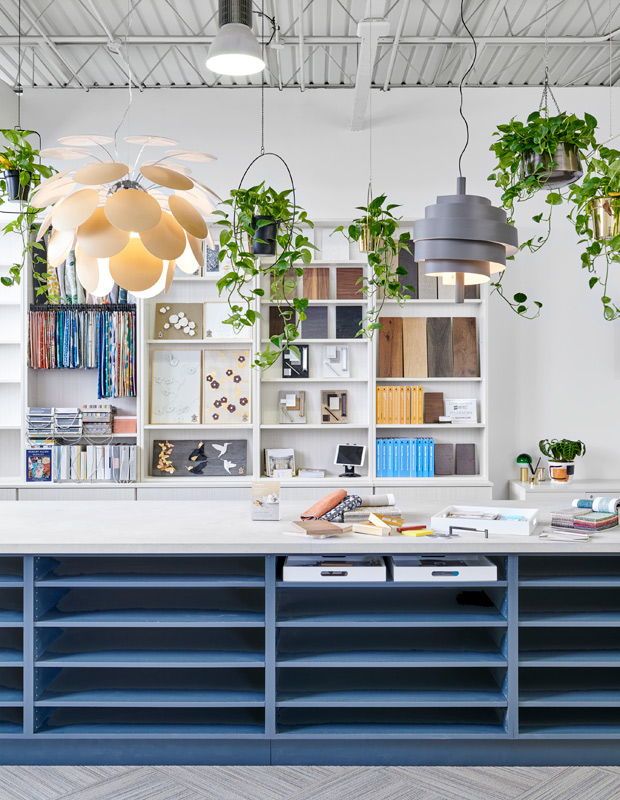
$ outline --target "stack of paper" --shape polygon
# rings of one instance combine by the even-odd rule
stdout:
[[[29,441],[35,443],[39,440],[45,440],[53,437],[53,408],[49,407],[29,407],[26,414],[27,436]]]
[[[64,408],[60,407],[54,409],[54,436],[64,438],[80,438],[82,434],[82,419],[80,410],[76,407],[68,407]]]

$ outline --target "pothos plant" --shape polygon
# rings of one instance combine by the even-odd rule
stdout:
[[[278,295],[278,309],[282,323],[283,333],[270,336],[266,346],[260,350],[253,365],[263,369],[275,363],[285,350],[296,350],[294,343],[300,336],[299,325],[306,317],[307,299],[294,297],[293,292],[287,290],[303,273],[303,266],[312,262],[313,246],[303,229],[314,227],[306,212],[292,200],[292,189],[279,192],[262,182],[249,188],[239,188],[231,191],[231,196],[221,204],[227,208],[215,211],[220,218],[217,224],[221,227],[219,260],[228,264],[230,268],[217,282],[218,294],[226,296],[230,312],[225,322],[236,332],[253,327],[262,315],[256,309],[256,300],[266,295],[262,283],[285,288]],[[253,253],[254,242],[259,238],[261,229],[268,223],[276,223],[276,253],[272,259],[262,260]]]
[[[600,288],[604,318],[611,321],[620,318],[620,308],[609,295],[608,288],[610,264],[620,264],[620,151],[601,146],[588,161],[585,175],[581,183],[571,185],[569,195],[572,205],[569,216],[580,238],[579,243],[584,246],[581,255],[581,265],[589,274],[588,282],[590,289]],[[603,211],[612,223],[609,237],[601,238],[593,222],[593,207],[596,201],[603,201]]]
[[[549,117],[545,110],[533,111],[524,123],[514,118],[507,123],[499,125],[494,133],[497,139],[490,147],[496,158],[495,170],[487,177],[502,191],[501,202],[508,215],[509,222],[514,222],[515,204],[529,200],[542,189],[547,187],[548,174],[556,165],[555,158],[557,150],[562,146],[574,149],[581,160],[586,161],[589,152],[596,146],[595,133],[597,125],[596,118],[586,113],[583,118],[563,112]],[[547,242],[551,231],[553,208],[562,204],[566,197],[560,190],[554,190],[547,193],[545,200],[548,210],[534,215],[532,219],[537,225],[544,224],[544,232],[523,242],[519,247],[535,253]],[[525,292],[516,292],[511,300],[504,293],[503,274],[491,286],[499,295],[518,315],[533,319],[539,315],[542,304],[538,301],[529,301]]]
[[[53,168],[41,163],[39,150],[32,145],[28,138],[35,132],[21,129],[0,129],[0,133],[6,142],[0,151],[0,207],[11,199],[8,190],[8,173],[17,171],[19,176],[19,185],[25,198],[20,204],[20,209],[10,221],[0,228],[0,234],[19,234],[22,244],[20,259],[9,266],[7,275],[0,276],[0,282],[7,287],[20,283],[22,271],[27,258],[31,252],[36,267],[43,245],[34,241],[32,231],[37,213],[37,209],[29,204],[28,197],[39,184],[42,178],[52,177]]]
[[[351,241],[361,244],[366,253],[369,267],[368,274],[360,279],[360,287],[363,294],[370,299],[368,312],[362,321],[357,335],[371,337],[376,329],[381,327],[380,318],[386,300],[407,301],[415,292],[415,288],[401,281],[408,271],[399,265],[399,254],[401,250],[410,246],[411,238],[409,232],[398,232],[399,217],[395,216],[394,209],[400,208],[398,204],[388,202],[387,195],[383,194],[369,200],[367,205],[356,207],[363,214],[346,226],[342,225],[335,228],[334,233],[341,232]]]

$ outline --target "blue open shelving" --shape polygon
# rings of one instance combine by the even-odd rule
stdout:
[[[281,556],[0,556],[0,736],[3,742],[54,742],[54,754],[67,741],[66,757],[84,741],[150,741],[209,740],[209,748],[229,742],[240,741],[244,760],[254,751],[257,759],[305,759],[301,744],[325,740],[327,749],[359,740],[428,742],[480,740],[521,744],[535,740],[616,741],[620,736],[620,556],[558,556],[495,556],[500,580],[469,583],[359,583],[283,582]],[[247,750],[241,741],[265,743],[268,749]]]

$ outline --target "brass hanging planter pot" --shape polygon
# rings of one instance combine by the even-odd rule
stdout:
[[[596,198],[590,202],[590,209],[594,238],[603,241],[608,240],[620,235],[620,193],[611,193],[607,197]]]
[[[522,174],[524,178],[536,174],[542,185],[550,189],[558,189],[573,183],[582,177],[583,173],[578,151],[576,147],[562,143],[558,145],[552,157],[547,153],[540,154],[532,152],[524,154],[522,164]]]
[[[366,223],[362,225],[361,236],[359,242],[359,249],[361,253],[366,253],[374,251],[376,246],[376,241],[370,230],[370,226]]]

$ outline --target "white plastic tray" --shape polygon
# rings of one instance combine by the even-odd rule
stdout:
[[[448,533],[451,526],[455,533],[461,533],[463,529],[474,529],[478,531],[488,531],[489,535],[521,535],[528,536],[533,534],[537,525],[538,509],[528,508],[504,508],[477,506],[451,505],[431,517],[431,529],[441,532]],[[499,514],[501,518],[496,520],[474,518],[470,515],[489,514]],[[456,515],[448,518],[448,513]]]
[[[406,555],[392,556],[393,581],[398,582],[408,581],[413,582],[456,582],[497,581],[497,566],[484,556],[479,555],[470,556],[441,554],[443,555]]]
[[[365,555],[343,556],[288,556],[283,567],[283,580],[287,582],[386,582],[386,566],[383,557]]]

